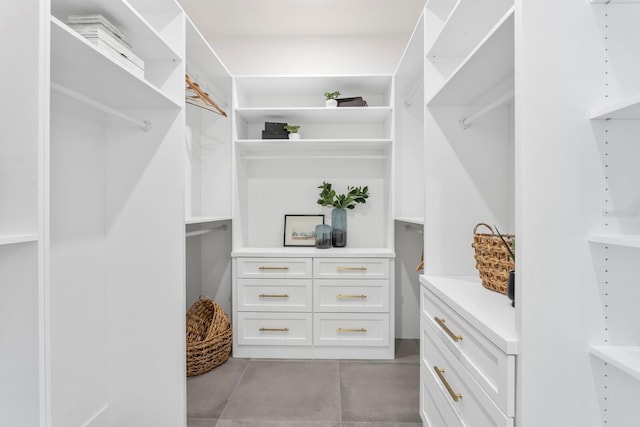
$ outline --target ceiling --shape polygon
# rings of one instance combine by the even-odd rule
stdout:
[[[252,37],[267,36],[276,37],[359,36],[410,35],[427,0],[178,0],[201,33],[208,39],[216,39],[224,37]]]

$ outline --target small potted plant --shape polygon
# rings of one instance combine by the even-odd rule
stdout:
[[[293,140],[298,140],[300,139],[300,135],[301,134],[297,133],[299,128],[302,127],[299,125],[286,125],[284,128],[289,132],[288,139]]]
[[[331,107],[329,108],[337,107],[338,103],[337,102],[337,97],[340,96],[340,92],[336,90],[337,91],[331,92],[325,92],[324,95],[326,99],[325,104],[326,107]]]
[[[334,208],[331,215],[332,219],[332,246],[337,247],[345,247],[347,239],[347,222],[346,209],[354,209],[357,204],[364,204],[369,196],[369,190],[367,186],[361,187],[353,187],[347,186],[347,194],[337,194],[330,183],[325,182],[316,188],[321,188],[320,197],[316,202],[322,206],[331,206]]]

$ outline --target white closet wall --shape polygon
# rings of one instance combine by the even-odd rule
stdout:
[[[45,41],[48,16],[38,2],[18,2],[3,4],[0,16],[0,38],[3,42],[3,54],[0,62],[3,72],[0,81],[0,92],[4,100],[0,106],[0,125],[3,133],[0,145],[0,425],[39,425],[43,419],[44,397],[43,270],[42,250],[44,245],[43,230],[43,185],[42,154],[45,142],[43,131],[45,118],[44,107],[46,94],[42,91],[47,68],[40,58],[46,53]]]
[[[637,236],[640,232],[640,210],[637,186],[638,130],[637,98],[640,88],[637,72],[640,64],[636,51],[640,36],[637,25],[640,19],[640,4],[635,1],[590,2],[586,0],[517,2],[517,32],[522,35],[517,46],[516,81],[518,108],[516,112],[517,168],[517,231],[520,236],[518,266],[521,284],[518,300],[522,356],[519,363],[519,411],[523,427],[548,425],[551,413],[554,425],[603,426],[636,426],[640,417],[637,401],[640,394],[640,337],[638,333]],[[553,30],[541,32],[542,25]]]
[[[419,306],[420,294],[417,267],[419,263],[423,245],[424,199],[424,33],[424,16],[421,14],[394,75],[395,89],[395,109],[394,172],[395,179],[394,202],[396,269],[396,338],[419,338]]]

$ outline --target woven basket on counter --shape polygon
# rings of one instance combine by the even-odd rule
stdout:
[[[484,223],[480,223],[475,226],[473,233],[474,234],[472,246],[475,251],[476,268],[478,269],[482,284],[486,288],[503,294],[507,294],[507,287],[509,272],[515,269],[514,263],[504,243],[498,234],[494,232],[492,227]],[[502,234],[504,239],[513,251],[514,234]],[[480,226],[487,227],[492,234],[484,233],[478,233],[477,231]]]
[[[206,372],[226,362],[231,352],[232,344],[232,328],[227,315],[223,309],[209,297],[201,296],[189,309],[187,313],[186,326],[187,361],[187,376],[195,376]]]

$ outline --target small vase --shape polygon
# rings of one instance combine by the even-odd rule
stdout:
[[[331,248],[332,239],[331,236],[331,227],[327,224],[318,224],[315,229],[316,237],[316,242],[315,247],[319,249],[326,249]]]
[[[288,139],[291,140],[300,140],[300,134],[296,133],[291,133],[288,135]]]
[[[507,287],[507,296],[511,301],[512,308],[513,307],[515,307],[515,271],[511,270],[509,273]]]
[[[332,238],[332,247],[345,247],[347,242],[347,213],[346,209],[342,208],[336,208],[332,210],[332,230],[331,234]]]
[[[325,101],[325,106],[329,108],[333,108],[337,107],[337,103],[338,104],[336,99],[329,99]]]

